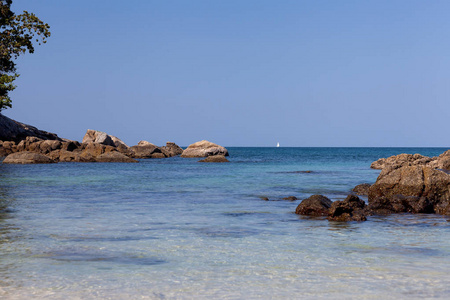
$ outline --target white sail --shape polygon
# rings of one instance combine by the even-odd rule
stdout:
[[[280,147],[279,141],[277,144],[277,147]]]

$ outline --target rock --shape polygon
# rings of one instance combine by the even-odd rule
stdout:
[[[269,201],[269,198],[264,196],[262,196],[258,197],[262,200],[267,201]]]
[[[417,154],[411,155],[413,154],[399,154],[399,155],[388,157],[390,158],[382,158],[376,161],[371,164],[371,168],[376,169],[382,169],[389,166],[391,167],[395,166],[412,165],[425,165],[429,163],[432,159],[428,157]]]
[[[17,147],[18,147],[14,141],[0,141],[0,157],[3,157],[15,152],[17,152]]]
[[[143,140],[142,140],[136,145],[139,146],[152,146],[157,147],[157,146],[147,141]]]
[[[287,200],[292,201],[298,200],[299,199],[294,196],[289,196],[284,198],[283,199],[283,200]]]
[[[99,162],[111,162],[130,163],[137,163],[138,161],[127,156],[121,153],[117,152],[108,152],[103,154],[102,154],[97,157],[96,156],[96,161]]]
[[[131,157],[136,158],[144,159],[147,158],[161,158],[165,157],[160,148],[154,145],[149,145],[141,146],[137,145],[129,148],[130,154],[131,152]]]
[[[218,155],[228,156],[229,154],[227,149],[223,147],[205,140],[203,140],[190,145],[185,149],[181,155],[181,157],[205,157],[209,156]]]
[[[69,141],[63,141],[62,144],[61,149],[67,151],[73,151],[81,147],[81,144],[77,141],[71,141],[67,140]]]
[[[416,165],[411,166],[407,165],[405,166],[385,167],[378,177],[376,182],[369,188],[369,206],[372,211],[379,213],[397,213],[401,212],[424,213],[431,213],[446,214],[450,213],[450,175],[442,171],[434,169],[428,166]]]
[[[31,152],[26,151],[22,152],[18,152],[10,154],[3,160],[3,163],[8,164],[38,164],[55,163],[55,161],[49,157],[42,154]]]
[[[356,186],[351,190],[358,195],[368,195],[369,189],[371,185],[367,183],[363,183]]]
[[[82,156],[91,156],[96,157],[104,153],[115,151],[117,149],[113,146],[106,145],[98,143],[86,143],[88,144],[83,143],[82,145],[81,143],[81,148]]]
[[[161,147],[162,154],[163,153],[164,153],[166,157],[171,157],[175,156],[180,155],[183,153],[183,149],[174,143],[170,142],[168,142],[167,141],[166,146]]]
[[[326,197],[321,195],[315,195],[303,200],[297,207],[295,212],[296,214],[314,216],[327,216],[329,208],[331,207],[332,201]]]
[[[152,156],[149,158],[165,158],[167,157],[163,154],[165,153],[160,153],[156,152],[150,155]]]
[[[128,148],[128,147],[123,141],[116,137],[108,134],[104,132],[88,129],[84,137],[83,138],[82,143],[97,143],[110,146],[117,147],[120,145],[124,146],[124,147]]]
[[[36,137],[45,140],[62,140],[55,134],[40,130],[35,127],[18,122],[7,117],[1,114],[0,115],[0,140],[5,141],[14,141],[18,143],[22,140],[26,139],[26,137]]]
[[[349,195],[345,200],[333,202],[329,210],[327,219],[331,221],[366,221],[366,213],[364,210],[365,206],[365,202],[358,197],[354,195]]]
[[[200,162],[206,162],[211,163],[209,162],[217,163],[230,162],[224,157],[226,156],[220,155],[212,155],[214,156],[209,156],[204,159],[199,161]]]

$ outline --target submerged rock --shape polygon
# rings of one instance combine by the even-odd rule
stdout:
[[[287,200],[292,201],[298,200],[298,198],[294,196],[287,196],[289,197],[284,197],[283,200]]]
[[[224,157],[226,156],[220,155],[212,155],[214,156],[209,156],[204,159],[199,161],[200,162],[214,163],[218,163],[229,162],[227,158]]]
[[[23,152],[18,152],[10,154],[3,160],[3,163],[8,164],[42,164],[55,163],[56,161],[47,156],[43,155],[43,154],[25,151]]]
[[[297,207],[295,212],[296,214],[314,216],[327,216],[329,208],[331,207],[332,201],[328,198],[322,195],[313,195],[308,198],[303,200]]]
[[[205,140],[203,140],[190,145],[185,149],[181,155],[181,157],[205,157],[209,156],[218,155],[229,156],[228,151],[226,148],[210,142]]]

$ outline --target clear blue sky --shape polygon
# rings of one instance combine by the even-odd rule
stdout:
[[[383,1],[335,1],[197,0],[182,1],[160,0],[82,0],[72,1],[50,0],[14,0],[14,12],[29,10],[51,26],[52,35],[47,44],[36,48],[36,53],[18,59],[18,88],[12,94],[14,107],[3,112],[7,116],[70,139],[81,140],[87,128],[101,130],[116,136],[132,146],[142,139],[161,145],[170,140],[184,146],[203,139],[227,146],[275,146],[277,142],[285,146],[449,146],[450,82],[450,1]]]

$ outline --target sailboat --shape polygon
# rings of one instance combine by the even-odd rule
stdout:
[[[280,147],[279,141],[278,143],[277,141],[277,146],[275,147]]]

